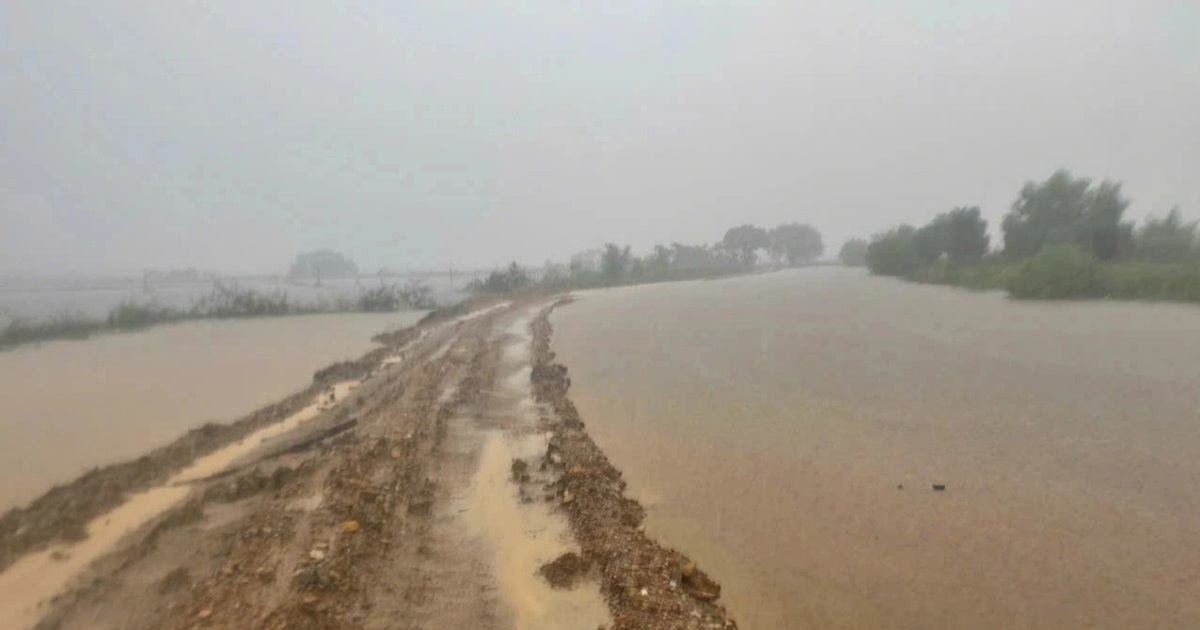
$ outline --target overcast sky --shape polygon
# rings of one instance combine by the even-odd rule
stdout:
[[[298,251],[324,247],[343,251],[365,268],[489,267],[513,259],[535,265],[613,240],[644,251],[657,242],[711,242],[739,223],[811,222],[824,233],[828,249],[900,222],[921,222],[956,205],[981,205],[995,228],[1023,182],[1065,166],[1082,175],[1122,179],[1136,218],[1180,205],[1187,216],[1200,217],[1200,3],[1189,0],[708,2],[424,1],[329,2],[324,0],[172,2],[1,0],[0,12],[0,274],[135,273],[145,268],[194,266],[221,271],[281,271]]]

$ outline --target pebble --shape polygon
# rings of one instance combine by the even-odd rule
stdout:
[[[325,552],[319,549],[314,549],[310,551],[309,555],[313,560],[320,561],[324,560],[326,556]]]

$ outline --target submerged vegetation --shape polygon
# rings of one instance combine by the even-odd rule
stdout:
[[[300,303],[289,298],[286,291],[265,292],[217,282],[208,294],[197,300],[188,308],[173,308],[151,302],[125,301],[110,310],[104,319],[95,319],[76,314],[66,314],[39,321],[17,318],[0,327],[0,351],[25,344],[60,339],[83,339],[98,333],[138,330],[156,325],[188,320],[242,318],[293,315],[361,312],[389,312],[414,309],[429,309],[434,307],[431,286],[411,279],[406,285],[382,284],[377,288],[363,290],[356,296],[345,295],[312,303]]]
[[[1120,182],[1104,181],[1098,184],[1061,169],[1044,181],[1025,184],[1002,223],[1003,244],[1001,250],[989,253],[987,227],[977,208],[956,208],[920,228],[904,224],[875,236],[867,247],[866,263],[874,274],[899,277],[919,283],[943,284],[981,290],[1002,289],[1017,299],[1116,299],[1200,302],[1200,234],[1197,222],[1185,222],[1178,208],[1174,208],[1163,218],[1149,217],[1140,228],[1122,218],[1131,201],[1123,196]]]

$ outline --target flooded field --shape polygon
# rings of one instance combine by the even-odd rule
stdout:
[[[211,293],[215,285],[213,281],[143,283],[142,278],[109,278],[16,279],[0,277],[0,326],[14,319],[41,320],[66,315],[102,320],[112,308],[125,303],[151,304],[186,310]],[[269,294],[283,292],[296,304],[310,306],[358,296],[363,291],[378,287],[381,280],[372,276],[359,279],[327,279],[317,287],[312,281],[292,282],[280,277],[248,276],[224,278],[221,283],[239,288]],[[406,277],[388,277],[383,282],[402,286],[409,280],[422,282],[431,288],[430,297],[439,304],[455,303],[468,295],[462,288],[474,278],[482,276],[479,272],[458,273],[454,281],[442,276]]]
[[[423,313],[323,315],[247,320],[203,321],[164,326],[138,333],[103,335],[84,341],[53,342],[0,353],[0,511],[27,502],[56,483],[68,481],[91,467],[136,457],[207,421],[228,422],[308,385],[315,371],[339,360],[356,358],[373,347],[370,339],[374,334],[414,323]]]
[[[993,294],[908,285],[839,269],[783,272],[731,280],[647,286],[583,293],[578,303],[555,312],[554,348],[572,373],[572,395],[594,439],[624,473],[632,492],[648,508],[647,532],[666,544],[681,547],[724,584],[723,598],[744,628],[1200,627],[1200,458],[1200,308],[1118,303],[1018,303]]]

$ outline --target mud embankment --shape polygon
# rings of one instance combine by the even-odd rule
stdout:
[[[550,350],[552,329],[548,316],[553,309],[570,301],[562,300],[542,310],[533,323],[533,367],[531,378],[536,401],[551,405],[558,419],[549,444],[548,458],[564,470],[557,485],[571,528],[582,549],[582,559],[564,558],[557,564],[591,568],[601,576],[601,589],[609,605],[615,629],[736,628],[734,620],[717,601],[721,588],[681,552],[663,547],[646,536],[641,525],[645,515],[643,507],[623,494],[626,483],[585,431],[584,424],[568,395],[570,380],[565,366],[554,362],[555,354]],[[563,566],[547,566],[551,578],[562,572]]]

